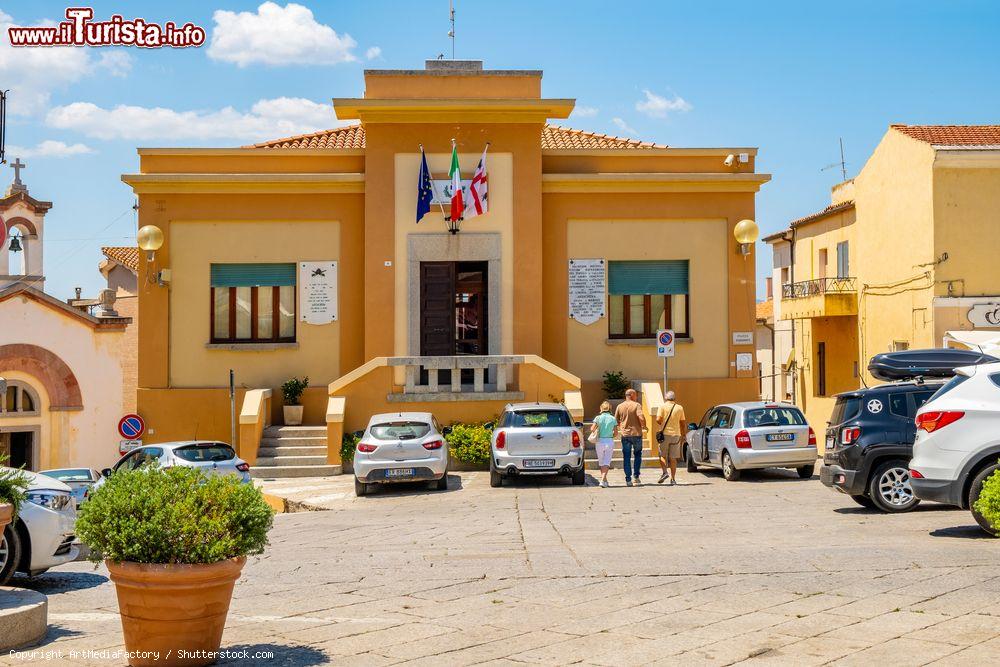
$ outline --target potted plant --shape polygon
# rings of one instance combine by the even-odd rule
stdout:
[[[300,399],[303,392],[308,386],[309,378],[306,377],[301,380],[293,377],[285,382],[281,387],[284,400],[283,410],[284,424],[291,426],[301,425],[303,417],[303,407],[300,403]]]
[[[210,476],[197,469],[186,467],[161,468],[145,466],[134,471],[117,471],[82,504],[76,525],[77,534],[90,548],[90,560],[105,562],[116,588],[125,643],[133,667],[152,665],[206,665],[216,661],[233,590],[248,555],[262,554],[274,516],[259,490],[229,475]]]
[[[624,399],[626,390],[631,387],[631,382],[621,369],[618,371],[606,371],[603,375],[602,389],[614,410]]]
[[[8,459],[4,456],[0,456],[0,539],[6,526],[13,521],[26,497],[26,492],[30,482],[22,470],[5,467]]]

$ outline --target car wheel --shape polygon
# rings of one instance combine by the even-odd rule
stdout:
[[[687,472],[698,472],[698,466],[695,462],[692,454],[689,448],[685,448],[686,468]]]
[[[448,476],[447,471],[440,479],[436,481],[436,489],[440,491],[444,491],[448,490]]]
[[[357,497],[365,496],[369,494],[370,488],[369,490],[370,485],[355,478],[355,493]]]
[[[814,475],[815,469],[815,463],[807,465],[796,468],[798,474],[801,479],[810,479]]]
[[[921,501],[914,495],[910,482],[910,476],[907,461],[899,459],[885,462],[876,467],[869,480],[868,497],[872,500],[875,507],[881,511],[889,513],[899,513],[911,511]]]
[[[725,480],[730,481],[737,481],[740,479],[741,471],[736,468],[732,459],[729,453],[725,450],[722,457],[722,469]]]
[[[491,467],[490,472],[490,487],[497,488],[502,487],[503,478],[499,471],[496,470]]]
[[[0,586],[6,585],[13,576],[21,556],[21,540],[15,528],[15,524],[12,522],[6,526],[0,538]]]
[[[857,503],[857,504],[869,509],[876,509],[875,503],[868,497],[864,495],[850,495],[850,498]]]
[[[586,477],[584,468],[582,466],[579,470],[574,472],[571,477],[573,485],[584,485],[586,481]]]
[[[985,480],[993,474],[1000,466],[1000,465],[994,464],[980,471],[973,480],[970,486],[968,498],[968,505],[976,521],[983,530],[994,536],[998,536],[998,531],[978,512],[973,508],[981,493]],[[2,583],[2,576],[0,576],[0,583]]]

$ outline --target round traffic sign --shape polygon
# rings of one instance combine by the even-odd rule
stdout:
[[[669,331],[662,331],[658,337],[658,342],[660,346],[670,346],[673,341],[673,334]]]
[[[136,414],[126,414],[119,422],[118,427],[118,431],[121,437],[130,440],[141,438],[145,429],[145,424],[142,418]]]

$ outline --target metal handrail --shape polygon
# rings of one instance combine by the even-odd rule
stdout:
[[[844,277],[842,278],[826,278],[790,283],[782,285],[782,298],[787,299],[803,298],[823,294],[839,294],[856,292],[856,277]]]

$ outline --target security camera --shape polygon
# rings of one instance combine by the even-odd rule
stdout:
[[[725,158],[724,162],[725,166],[730,167],[734,164],[735,160],[735,156],[734,154],[730,154]]]

